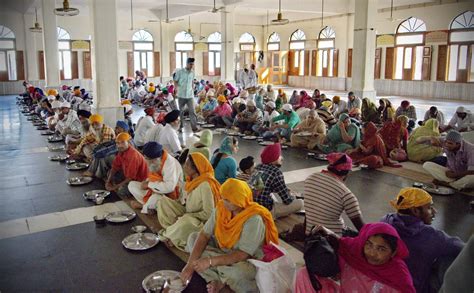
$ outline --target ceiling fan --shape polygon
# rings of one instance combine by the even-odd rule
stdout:
[[[54,9],[54,14],[60,16],[75,16],[79,14],[79,9],[75,8],[71,8],[68,0],[64,0],[63,3],[63,7]]]
[[[167,24],[179,21],[181,21],[184,19],[179,19],[175,20],[169,19],[169,5],[168,0],[166,0],[166,18],[163,22],[167,23]]]
[[[279,0],[279,11],[277,15],[277,18],[272,20],[271,23],[275,25],[284,25],[289,23],[289,19],[284,19],[281,10],[281,0]]]
[[[213,5],[213,6],[212,10],[208,11],[209,12],[214,13],[221,12],[228,13],[222,9],[226,9],[225,8],[224,6],[217,8],[216,7],[216,0],[214,0]]]
[[[36,20],[34,26],[35,27],[30,27],[29,29],[31,32],[40,33],[42,32],[42,29],[38,21],[37,9],[35,6],[35,10]]]
[[[394,1],[394,0],[391,0],[390,15],[390,17],[386,19],[392,22],[396,22],[404,20],[404,19],[393,18]]]

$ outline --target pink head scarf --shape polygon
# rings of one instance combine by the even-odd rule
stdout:
[[[335,170],[340,171],[351,171],[352,167],[352,160],[350,157],[343,153],[331,153],[327,155],[327,159],[330,166],[332,166]],[[346,158],[345,162],[339,163],[338,162],[344,155]]]
[[[401,240],[399,235],[395,229],[390,225],[385,223],[371,223],[363,226],[358,237],[353,238],[347,237],[342,237],[339,242],[339,246],[338,255],[342,258],[352,267],[369,277],[375,280],[391,287],[405,293],[415,293],[416,291],[414,287],[411,275],[403,259],[408,257],[409,253],[405,243]],[[366,242],[369,237],[378,234],[385,234],[393,236],[397,238],[397,246],[396,255],[389,261],[382,265],[372,265],[368,263],[364,256],[363,250]]]

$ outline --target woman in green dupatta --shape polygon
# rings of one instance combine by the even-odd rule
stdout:
[[[203,154],[209,161],[211,157],[211,153],[210,148],[212,144],[213,138],[213,133],[209,130],[207,129],[202,131],[200,138],[200,140],[192,145],[189,149],[189,153],[193,153],[198,152],[202,154]]]
[[[429,144],[419,143],[419,138],[424,137],[433,137],[440,138],[439,126],[439,122],[435,119],[428,119],[424,125],[419,127],[413,131],[409,138],[407,146],[408,158],[410,161],[417,162],[423,162],[431,160],[436,157],[442,155],[442,148]]]
[[[321,149],[324,153],[339,152],[344,152],[350,149],[357,148],[360,144],[360,140],[361,136],[359,127],[352,123],[348,114],[344,113],[339,116],[339,122],[331,128],[327,134],[325,144],[323,145],[318,145],[319,149]]]
[[[377,106],[368,98],[364,98],[362,101],[362,121],[365,122],[372,122],[376,124],[380,123],[380,115],[377,110]]]

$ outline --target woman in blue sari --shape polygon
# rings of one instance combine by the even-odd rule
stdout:
[[[359,127],[352,123],[348,113],[344,113],[339,116],[339,120],[337,124],[332,127],[328,132],[326,138],[325,143],[321,145],[318,145],[319,149],[325,153],[338,152],[344,152],[350,149],[357,148],[360,144],[361,135]]]

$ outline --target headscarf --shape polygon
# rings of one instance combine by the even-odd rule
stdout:
[[[206,129],[204,130],[203,130],[200,136],[200,138],[199,143],[205,146],[206,147],[210,147],[212,144],[213,138],[213,134],[211,130],[207,129]]]
[[[308,101],[311,101],[311,97],[307,94],[307,92],[303,90],[304,91],[301,91],[299,102],[299,107],[306,107],[307,105]]]
[[[220,146],[219,149],[219,153],[222,153],[230,156],[233,154],[232,150],[233,142],[233,138],[228,136],[226,136],[222,141]]]
[[[461,143],[463,140],[462,134],[459,132],[455,130],[451,130],[447,133],[446,140],[448,140],[457,143]]]
[[[193,162],[197,169],[199,176],[191,180],[190,176],[186,178],[185,189],[188,194],[189,194],[203,182],[208,182],[209,185],[213,194],[215,205],[220,199],[220,186],[219,182],[215,179],[214,174],[214,170],[208,159],[200,153],[191,153],[189,156],[191,157]]]
[[[362,103],[362,121],[365,122],[379,122],[380,115],[379,114],[377,110],[377,106],[371,100],[367,98],[363,98]]]
[[[377,132],[378,130],[374,123],[369,122],[365,124],[363,138],[361,142],[362,145],[367,148],[373,148],[373,153],[382,158],[383,164],[388,166],[395,167],[401,167],[401,165],[397,165],[392,163],[389,159],[387,155],[387,150],[384,143],[382,138]]]
[[[397,148],[400,148],[401,144],[401,138],[400,140],[402,126],[399,120],[395,121],[389,121],[385,122],[383,126],[379,131],[379,133],[383,140],[387,149],[387,151],[390,151]]]
[[[372,279],[387,285],[404,293],[416,293],[411,276],[411,275],[403,259],[407,258],[409,253],[406,246],[395,229],[391,225],[384,223],[371,223],[363,226],[358,236],[354,238],[348,237],[342,237],[339,242],[339,248],[338,253],[340,258],[344,259],[350,266]],[[375,265],[369,264],[365,258],[363,253],[365,244],[368,238],[378,234],[385,234],[393,236],[397,238],[397,247],[395,256],[385,264],[381,265]]]
[[[340,96],[334,96],[332,100],[334,104],[338,104],[340,101]]]
[[[343,153],[331,153],[327,155],[327,159],[329,164],[334,170],[339,171],[351,171],[352,169],[352,159],[347,155]],[[345,157],[345,159],[342,158]]]
[[[217,101],[219,102],[226,103],[227,101],[226,97],[222,95],[220,95],[219,97],[218,95]]]
[[[411,187],[407,187],[402,189],[401,189],[397,196],[394,200],[390,201],[391,206],[397,211],[406,209],[419,207],[428,204],[432,202],[432,198],[429,193],[422,189]]]
[[[439,128],[439,124],[438,120],[434,119],[428,119],[423,125],[415,129],[410,136],[410,140],[415,140],[420,137],[426,136],[435,137],[439,137],[440,135]]]
[[[223,200],[219,201],[216,208],[216,214],[215,229],[214,233],[218,244],[220,248],[225,248],[230,249],[234,247],[240,239],[243,228],[246,222],[253,216],[258,215],[262,218],[265,226],[265,244],[273,243],[278,244],[278,232],[271,213],[264,207],[252,201],[252,192],[247,183],[241,180],[230,178],[221,186],[220,191],[222,198],[227,200],[234,205],[243,209],[243,210],[233,217],[231,212],[225,208]]]
[[[347,119],[350,118],[348,114],[346,113],[342,113],[339,117],[339,121],[342,122],[343,122]]]
[[[298,95],[296,91],[295,90],[289,100],[289,103],[293,106],[297,106],[299,103],[299,99]]]

